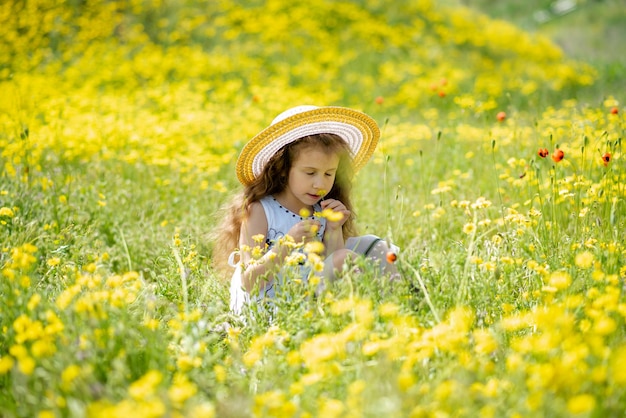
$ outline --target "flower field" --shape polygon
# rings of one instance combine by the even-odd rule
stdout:
[[[607,74],[591,64],[571,59],[548,38],[450,1],[421,0],[388,2],[373,0],[291,2],[280,0],[238,2],[202,0],[9,0],[0,6],[0,417],[380,417],[623,417],[626,410],[626,162],[621,145],[626,129],[624,91],[605,90]],[[401,247],[396,263],[404,279],[390,284],[365,262],[319,296],[295,279],[270,311],[260,306],[238,318],[228,311],[228,280],[213,267],[214,232],[224,203],[239,189],[233,166],[241,146],[284,109],[300,104],[339,105],[363,110],[377,119],[383,134],[374,158],[356,177],[354,197],[360,232],[377,234]]]

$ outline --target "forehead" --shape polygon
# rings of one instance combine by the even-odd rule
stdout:
[[[329,169],[336,169],[340,159],[338,154],[324,147],[316,146],[308,146],[300,149],[294,159],[293,166],[304,167],[312,167],[326,170]]]

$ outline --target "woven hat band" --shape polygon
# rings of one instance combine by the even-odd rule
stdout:
[[[321,134],[335,134],[343,139],[350,151],[355,172],[359,170],[369,159],[375,150],[380,134],[379,128],[374,120],[366,114],[349,108],[335,107],[298,106],[287,110],[276,117],[271,124],[248,142],[244,147],[238,159],[236,170],[239,181],[245,185],[249,185],[262,174],[269,160],[284,146],[306,136]]]

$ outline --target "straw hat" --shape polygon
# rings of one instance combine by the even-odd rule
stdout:
[[[380,131],[375,121],[364,113],[344,107],[321,107],[305,105],[289,109],[279,115],[272,121],[271,125],[260,132],[245,145],[237,161],[236,171],[239,181],[244,185],[249,185],[260,174],[271,157],[284,146],[303,137],[316,134],[327,133],[336,134],[345,140],[350,150],[355,172],[363,167],[375,150],[380,135]]]

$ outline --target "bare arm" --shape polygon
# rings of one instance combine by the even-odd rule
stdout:
[[[335,215],[339,214],[344,215],[339,219],[327,219],[326,232],[325,230],[323,241],[327,255],[331,254],[335,251],[339,249],[345,248],[345,244],[342,227],[350,215],[350,211],[346,208],[344,204],[338,200],[332,199],[328,199],[321,202],[322,209],[329,209],[333,211]]]

